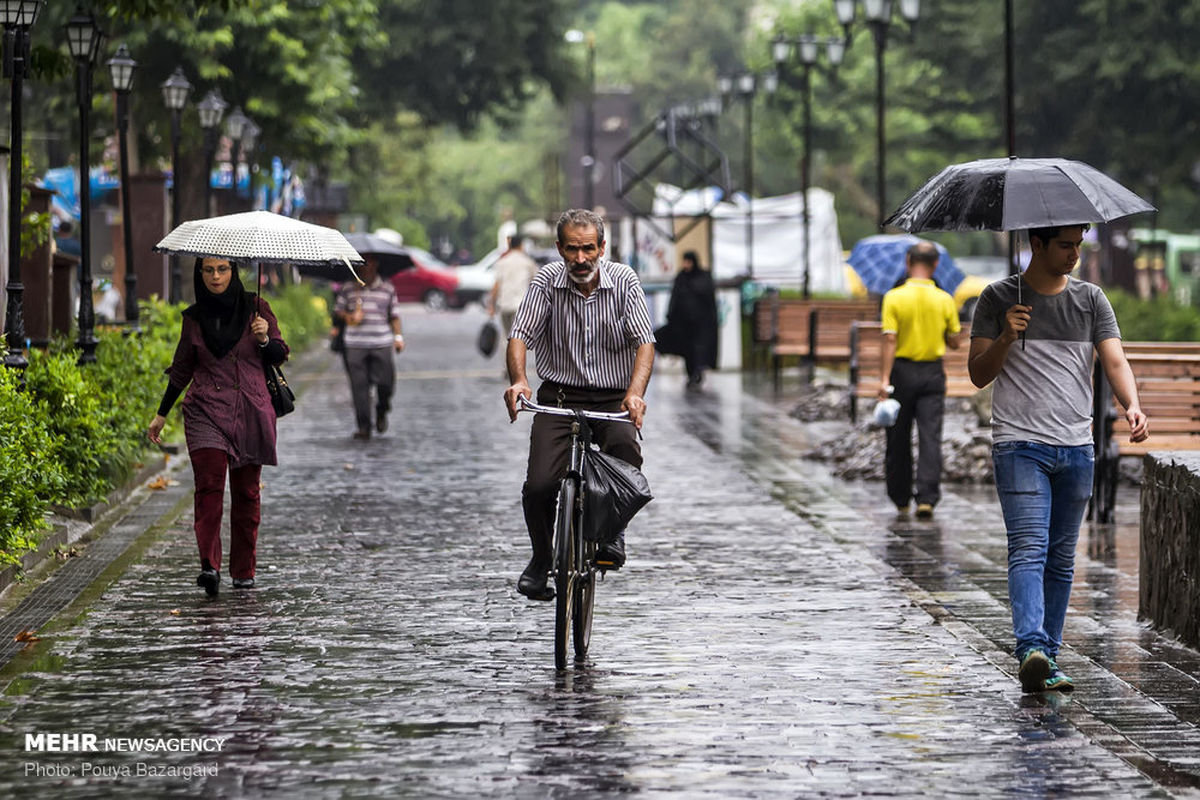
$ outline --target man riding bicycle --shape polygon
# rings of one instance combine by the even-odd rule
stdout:
[[[543,266],[533,279],[518,310],[509,337],[506,356],[510,385],[504,395],[511,421],[516,419],[518,398],[533,396],[526,374],[526,350],[535,350],[537,371],[542,380],[536,399],[540,404],[596,411],[628,411],[633,425],[618,423],[591,423],[593,441],[607,453],[640,468],[643,459],[637,439],[646,408],[643,397],[651,375],[655,341],[640,281],[630,266],[603,259],[606,244],[603,219],[589,210],[573,209],[563,213],[557,223],[557,249],[564,260]],[[521,493],[533,556],[518,581],[518,592],[534,600],[551,600],[555,594],[547,582],[552,560],[553,523],[558,486],[568,467],[571,418],[537,414],[532,424],[527,476]],[[623,531],[598,547],[595,563],[607,569],[619,569],[625,560]]]

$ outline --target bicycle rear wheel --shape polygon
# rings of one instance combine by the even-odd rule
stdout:
[[[566,669],[569,640],[571,633],[576,590],[575,509],[577,486],[570,477],[563,479],[559,492],[554,535],[554,564],[556,596],[555,649],[555,665],[558,670]]]
[[[596,543],[585,539],[578,534],[580,576],[576,582],[573,619],[573,639],[576,658],[581,659],[586,657],[589,649],[596,584],[596,572],[591,566],[594,561]]]

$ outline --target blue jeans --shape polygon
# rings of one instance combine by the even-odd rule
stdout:
[[[1056,657],[1062,642],[1062,632],[1073,579],[1075,550],[1081,523],[1092,490],[1094,457],[1092,444],[1068,447],[1024,441],[1007,441],[993,445],[993,460],[996,486],[1005,521],[1008,544],[1008,584],[1018,659],[1031,647],[1041,648],[1052,658]]]

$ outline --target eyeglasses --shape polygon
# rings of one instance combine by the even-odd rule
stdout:
[[[201,272],[206,276],[221,275],[223,276],[228,274],[232,271],[232,267],[226,265],[224,266],[215,267],[207,266],[201,267]]]

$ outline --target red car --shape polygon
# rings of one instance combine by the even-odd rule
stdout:
[[[431,310],[442,310],[452,306],[455,301],[458,279],[454,271],[434,258],[419,249],[405,247],[405,263],[390,277],[399,302],[421,302]]]

